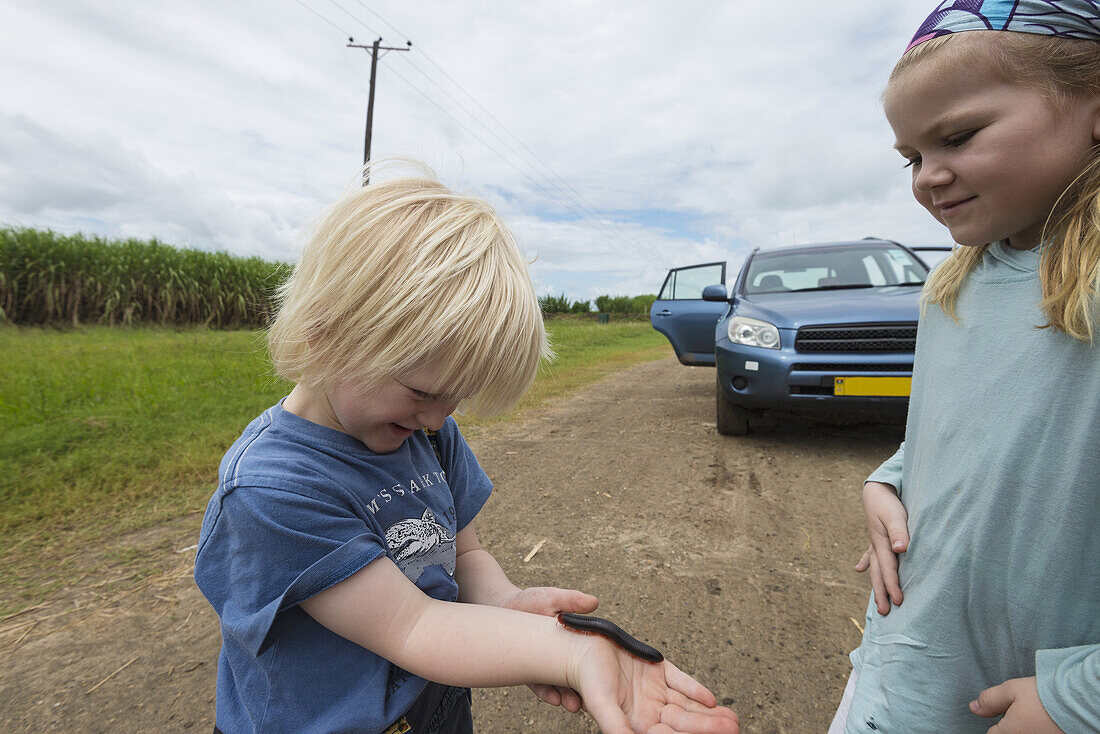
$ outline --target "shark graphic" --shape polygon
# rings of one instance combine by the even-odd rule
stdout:
[[[415,584],[425,569],[435,565],[442,566],[449,575],[453,576],[455,568],[455,536],[439,523],[430,509],[425,509],[421,517],[402,520],[390,526],[385,532],[385,540],[394,561],[406,576]]]

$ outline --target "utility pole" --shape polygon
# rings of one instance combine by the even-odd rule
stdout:
[[[364,167],[369,163],[371,146],[373,112],[377,63],[379,51],[409,51],[412,45],[412,41],[407,41],[407,46],[403,48],[399,47],[380,47],[382,36],[375,40],[371,46],[355,44],[353,37],[349,37],[347,46],[366,50],[370,50],[372,56],[370,78],[370,82],[366,121],[364,152]],[[369,169],[364,168],[364,186],[369,185]]]

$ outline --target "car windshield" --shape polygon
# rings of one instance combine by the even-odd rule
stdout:
[[[912,248],[914,252],[929,268],[933,268],[939,263],[951,255],[952,251],[951,247],[918,247]]]
[[[848,245],[770,252],[756,254],[750,263],[742,291],[747,294],[862,288],[890,285],[908,285],[917,286],[923,284],[928,272],[926,266],[903,248],[865,245]]]

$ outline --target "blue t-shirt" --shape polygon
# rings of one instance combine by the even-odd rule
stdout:
[[[217,726],[228,734],[239,732],[379,732],[398,718],[419,694],[426,682],[318,624],[297,604],[345,579],[385,554],[426,594],[441,601],[457,601],[458,588],[454,579],[456,534],[472,520],[489,497],[492,485],[450,417],[438,435],[442,458],[439,462],[425,433],[418,431],[392,453],[376,454],[350,435],[313,423],[284,410],[281,401],[254,420],[225,455],[220,467],[218,488],[211,499],[203,522],[195,566],[195,581],[220,617],[222,639],[217,682]]]

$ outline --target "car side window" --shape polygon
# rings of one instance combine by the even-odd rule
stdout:
[[[724,284],[724,268],[722,263],[710,265],[679,269],[671,271],[659,295],[658,300],[697,300],[702,298],[702,291],[706,286],[720,284]]]

